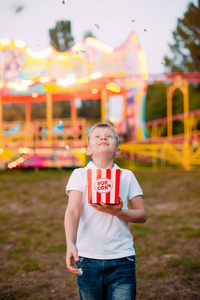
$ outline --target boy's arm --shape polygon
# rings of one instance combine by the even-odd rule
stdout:
[[[134,197],[129,201],[130,203],[131,209],[123,210],[120,211],[118,215],[119,218],[125,221],[135,223],[142,223],[146,222],[147,218],[147,210],[146,212],[144,201],[142,196],[140,195]]]
[[[67,267],[69,271],[75,274],[79,274],[80,276],[80,271],[77,270],[75,263],[77,261],[79,261],[78,252],[76,246],[76,242],[78,226],[81,212],[82,194],[82,192],[73,190],[72,190],[70,191],[69,192],[69,197],[68,204],[65,215],[64,225],[66,237],[67,248],[66,261]]]
[[[93,207],[99,211],[105,212],[118,217],[119,218],[127,222],[138,223],[144,223],[147,219],[147,214],[142,196],[139,195],[134,197],[129,201],[132,209],[122,209],[123,205],[123,202],[120,197],[119,200],[120,200],[119,204],[113,205],[106,204],[102,202],[101,201],[100,205],[96,204],[92,204]]]

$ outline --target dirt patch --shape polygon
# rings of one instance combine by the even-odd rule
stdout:
[[[66,250],[63,223],[64,215],[67,203],[67,197],[65,193],[65,188],[70,172],[65,170],[39,170],[39,172],[14,170],[5,172],[0,174],[0,203],[1,207],[0,222],[0,300],[7,300],[26,299],[33,300],[64,300],[68,299],[75,300],[79,299],[75,276],[68,272],[65,265],[65,254]],[[199,260],[200,238],[200,209],[199,205],[200,193],[199,184],[200,172],[172,172],[140,173],[135,174],[142,187],[148,212],[148,221],[144,224],[131,224],[130,227],[133,233],[137,256],[137,299],[162,299],[179,300],[184,299],[191,300],[200,298],[200,265]]]

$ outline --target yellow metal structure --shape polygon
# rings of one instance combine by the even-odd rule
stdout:
[[[151,126],[147,127],[147,131],[148,137],[153,138],[157,138],[163,136],[164,136],[164,134],[166,130],[167,126],[166,123],[163,123],[159,124],[155,124]]]
[[[127,168],[135,171],[144,170],[152,170],[172,168],[176,167],[176,168],[188,170],[200,167],[200,145],[193,145],[189,143],[174,144],[165,142],[167,143],[145,144],[121,144],[120,148],[124,153],[129,153],[128,160],[126,155],[126,158],[123,162]]]
[[[190,114],[189,109],[188,82],[177,75],[174,82],[167,90],[167,118],[166,119],[152,121],[151,126],[147,127],[147,131],[149,139],[146,142],[140,143],[135,142],[131,143],[121,144],[120,149],[124,152],[122,153],[127,159],[127,152],[128,154],[128,160],[124,160],[125,166],[133,170],[149,170],[163,169],[171,167],[176,167],[188,170],[196,168],[200,166],[200,144],[199,142],[200,132],[197,128],[200,122],[200,114]],[[179,120],[184,124],[184,135],[173,135],[173,120],[174,118],[172,110],[172,98],[176,89],[180,89],[183,94],[183,104],[184,112],[179,116]],[[164,136],[167,132],[167,137]]]
[[[168,137],[172,137],[173,133],[172,132],[172,114],[173,116],[172,109],[172,98],[174,93],[176,89],[180,89],[180,90],[183,94],[183,98],[184,118],[184,138],[187,139],[188,139],[189,135],[189,123],[188,119],[189,109],[188,87],[188,82],[180,77],[182,76],[177,76],[174,83],[167,89],[167,133]]]

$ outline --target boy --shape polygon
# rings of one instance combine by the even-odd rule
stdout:
[[[68,205],[65,216],[65,227],[67,246],[67,250],[66,261],[68,270],[77,275],[77,283],[81,300],[134,300],[136,292],[135,263],[135,251],[133,245],[133,239],[128,226],[128,222],[137,223],[145,223],[147,216],[142,196],[142,191],[133,173],[129,170],[121,169],[119,197],[119,203],[112,205],[102,203],[98,204],[88,204],[87,176],[87,169],[120,169],[114,162],[115,155],[120,153],[118,146],[118,137],[112,126],[105,123],[99,123],[92,127],[88,136],[86,154],[92,157],[92,161],[84,168],[75,169],[72,174],[67,184],[66,191],[69,197]],[[128,202],[130,203],[131,209],[128,209]]]

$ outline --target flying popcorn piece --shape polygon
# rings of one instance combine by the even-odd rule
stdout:
[[[65,0],[62,0],[62,4],[65,4]]]
[[[95,22],[95,26],[98,28],[96,29],[100,29],[99,25],[96,23]]]
[[[161,64],[165,64],[166,62],[164,59],[161,63]]]
[[[82,268],[80,268],[77,270],[81,273],[78,275],[82,275],[83,273]]]
[[[135,19],[132,19],[131,22],[135,22]]]
[[[15,2],[12,6],[12,10],[13,9],[15,13],[17,13],[21,12],[24,8],[25,7],[16,3]]]
[[[77,54],[85,53],[85,51],[81,50],[79,51],[74,52]]]
[[[144,32],[147,32],[147,29],[144,29]]]

